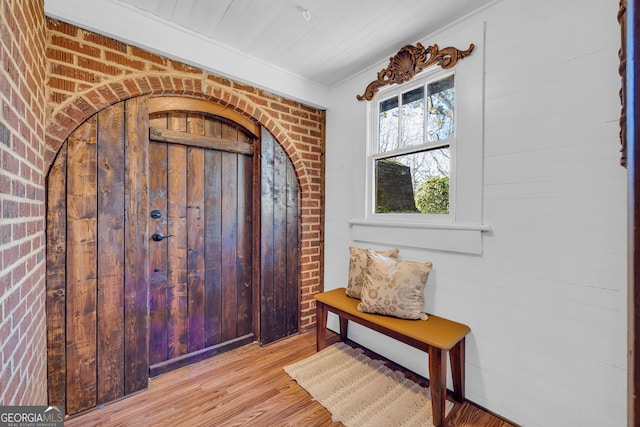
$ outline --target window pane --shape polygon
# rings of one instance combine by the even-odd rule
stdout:
[[[375,169],[376,198],[375,213],[406,213],[449,214],[449,185],[450,155],[448,146],[438,149],[423,151],[405,155],[376,160]]]
[[[416,89],[402,94],[402,114],[401,121],[402,125],[401,134],[401,148],[413,145],[422,144],[424,136],[424,87],[420,87]]]
[[[378,152],[384,152],[396,149],[398,148],[398,135],[399,117],[398,98],[396,97],[380,102],[379,123],[379,131]]]
[[[428,84],[428,110],[427,137],[429,142],[441,140],[453,137],[455,128],[454,125],[454,104],[455,100],[454,77],[453,75],[442,80]]]

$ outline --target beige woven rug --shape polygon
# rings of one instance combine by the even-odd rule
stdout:
[[[371,359],[363,353],[363,349],[355,349],[346,344],[339,342],[309,357],[284,368],[287,373],[311,394],[313,398],[331,412],[333,421],[343,423],[346,427],[432,426],[432,414],[429,390],[406,378],[401,372],[392,370],[384,365],[383,361]],[[446,412],[454,405],[447,401]]]

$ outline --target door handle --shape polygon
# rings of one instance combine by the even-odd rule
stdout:
[[[165,236],[163,233],[157,232],[152,235],[152,239],[155,241],[159,242],[167,238],[174,236],[175,235],[169,235]]]

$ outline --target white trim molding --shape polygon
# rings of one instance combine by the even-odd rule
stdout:
[[[354,220],[350,220],[351,236],[354,241],[383,244],[407,247],[479,255],[482,255],[482,233],[492,231],[490,225],[476,224],[435,224],[397,223]]]

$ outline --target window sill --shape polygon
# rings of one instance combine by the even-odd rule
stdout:
[[[420,224],[410,223],[354,220],[350,220],[352,239],[356,241],[407,247],[478,255],[482,254],[482,232],[491,232],[491,226],[479,224]]]

